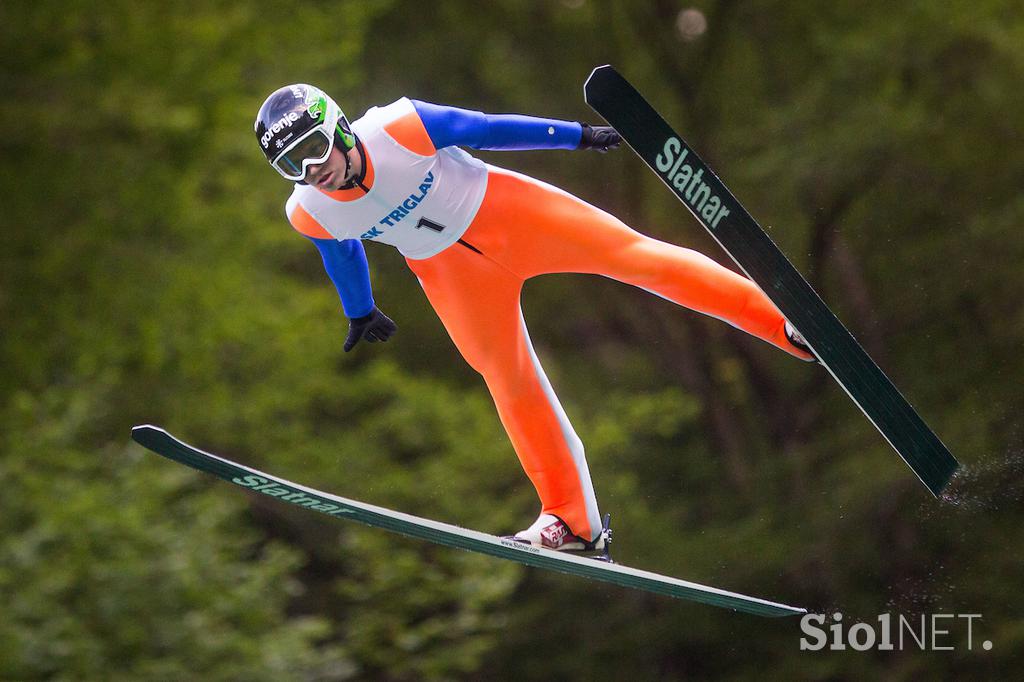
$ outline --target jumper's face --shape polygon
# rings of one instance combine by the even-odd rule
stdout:
[[[327,159],[321,164],[308,165],[304,181],[324,191],[334,191],[340,188],[347,180],[346,172],[347,166],[344,153],[336,144]]]

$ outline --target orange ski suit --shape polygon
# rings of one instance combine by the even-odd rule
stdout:
[[[694,251],[644,236],[607,213],[551,185],[511,171],[489,166],[486,194],[478,212],[460,242],[425,260],[406,259],[453,341],[470,365],[483,376],[522,466],[538,492],[543,512],[561,517],[578,536],[594,540],[602,529],[598,508],[581,441],[573,429],[536,357],[519,307],[523,282],[537,275],[560,272],[598,274],[648,290],[678,304],[721,319],[802,359],[811,357],[787,341],[782,313],[753,282]]]

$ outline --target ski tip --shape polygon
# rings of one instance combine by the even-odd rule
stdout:
[[[590,103],[597,93],[596,91],[602,82],[606,82],[610,78],[622,79],[622,77],[613,66],[606,64],[594,68],[584,83],[584,92],[585,100]]]
[[[163,428],[150,424],[140,424],[132,427],[131,434],[132,439],[148,448],[147,442],[151,436],[162,434],[169,435]]]

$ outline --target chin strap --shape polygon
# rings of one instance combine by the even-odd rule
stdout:
[[[345,173],[344,177],[345,181],[342,187],[347,187],[351,185],[352,181],[350,177],[351,173],[351,162],[349,158],[348,153],[343,154],[346,164]]]
[[[363,161],[361,171],[359,177],[350,177],[351,169],[351,162],[347,153],[344,155],[346,162],[345,181],[338,189],[346,189],[358,186],[365,192],[369,191],[363,184],[367,168],[365,160],[365,154],[363,146],[360,140],[356,137],[356,142],[354,148]]]

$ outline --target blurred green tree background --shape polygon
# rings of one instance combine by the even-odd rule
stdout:
[[[808,3],[777,0],[495,2],[368,0],[330,3],[11,2],[0,6],[3,234],[0,267],[0,679],[124,680],[573,679],[1011,679],[1024,664],[1021,577],[1024,429],[1019,379],[1024,361],[1023,200],[1024,26],[1020,4],[1006,0]],[[267,93],[286,82],[313,82],[333,93],[351,117],[403,96],[494,112],[517,112],[597,122],[580,95],[591,67],[616,64],[711,163],[966,465],[947,497],[934,501],[828,376],[726,326],[615,282],[573,274],[530,281],[522,304],[541,358],[585,444],[601,505],[614,515],[618,561],[870,622],[879,614],[981,613],[971,651],[962,628],[949,635],[956,651],[800,652],[798,621],[773,622],[545,573],[332,521],[244,493],[149,455],[127,441],[132,423],[155,422],[206,448],[338,494],[490,532],[510,532],[532,519],[538,507],[479,378],[462,362],[397,251],[368,247],[376,299],[401,327],[392,343],[341,353],[346,322],[314,248],[288,227],[282,208],[290,187],[267,167],[251,136],[252,116]],[[480,153],[485,160],[548,180],[614,213],[645,233],[729,260],[628,149],[605,155],[562,152]]]

